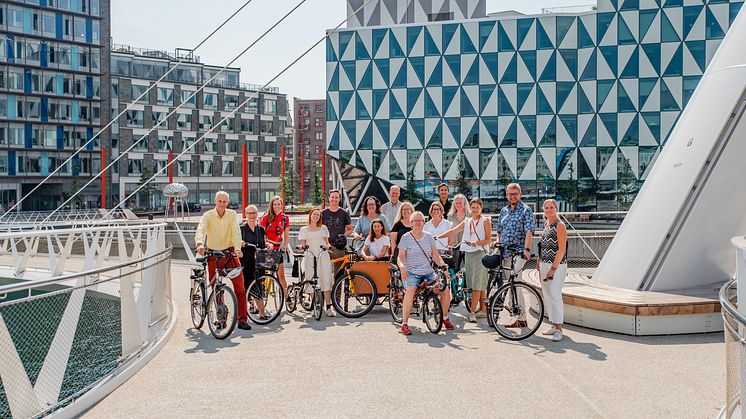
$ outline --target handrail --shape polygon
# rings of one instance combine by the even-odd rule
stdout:
[[[726,313],[737,321],[742,325],[746,326],[746,316],[739,311],[737,307],[733,305],[728,295],[731,289],[737,286],[737,279],[734,279],[723,285],[719,292],[719,301],[723,310],[721,312],[725,320]],[[746,344],[746,339],[738,333],[738,331],[733,329],[727,321],[723,322],[730,330],[733,335],[739,338],[742,343]]]
[[[0,286],[0,295],[12,292],[22,291],[43,286],[53,285],[73,279],[81,277],[94,275],[122,268],[140,263],[152,258],[161,256],[172,251],[173,247],[172,243],[166,241],[166,248],[158,253],[143,256],[135,260],[132,260],[118,264],[76,273],[64,275],[47,279],[23,282],[24,283],[11,284]]]
[[[81,228],[66,228],[68,229],[48,230],[34,230],[24,231],[24,236],[27,238],[32,237],[45,236],[52,232],[55,234],[64,234],[68,233],[79,232]],[[86,233],[91,233],[115,230],[128,229],[134,225],[132,224],[114,225],[114,226],[103,224],[99,227],[86,227]],[[168,224],[164,222],[150,221],[144,221],[138,225],[141,225],[151,227],[164,227]],[[0,232],[0,239],[11,238],[17,238],[17,232],[4,233]]]

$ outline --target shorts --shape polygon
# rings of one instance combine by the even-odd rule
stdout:
[[[439,276],[434,272],[422,275],[418,275],[410,272],[408,272],[408,277],[405,283],[405,288],[416,288],[420,286],[423,282],[436,280]]]

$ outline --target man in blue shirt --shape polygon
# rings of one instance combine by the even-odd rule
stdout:
[[[521,201],[522,194],[520,185],[516,183],[512,183],[507,186],[506,191],[508,201],[508,205],[501,209],[499,219],[497,226],[498,240],[506,249],[512,247],[522,248],[524,257],[526,261],[530,258],[530,254],[532,243],[533,233],[536,228],[535,218],[531,208]],[[503,266],[510,268],[511,264],[511,259],[515,253],[513,250],[508,250],[503,256]],[[526,327],[525,314],[508,327]],[[516,280],[522,280],[522,265],[520,269],[516,271],[517,276]],[[518,298],[518,303],[524,306],[523,295],[519,293]]]

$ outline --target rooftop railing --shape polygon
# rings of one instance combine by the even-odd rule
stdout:
[[[597,11],[597,4],[585,4],[587,5],[563,6],[547,8],[542,8],[541,11],[542,14],[559,14],[566,13],[571,14],[588,12]]]
[[[746,360],[746,308],[739,306],[739,300],[746,300],[746,258],[746,237],[734,237],[731,242],[737,248],[736,269],[736,278],[723,286],[720,291],[721,313],[723,317],[726,360],[725,366],[726,388],[726,403],[718,417],[727,419],[743,417],[743,410],[746,399],[746,388],[743,384],[744,376],[744,368]]]

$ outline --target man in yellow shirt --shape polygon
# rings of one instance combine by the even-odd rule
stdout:
[[[195,235],[196,251],[202,257],[205,253],[205,242],[209,249],[214,250],[235,252],[236,257],[221,259],[221,268],[231,268],[240,266],[240,259],[243,255],[240,249],[241,237],[238,217],[235,211],[227,208],[229,201],[229,194],[224,191],[218,191],[215,197],[215,208],[204,213],[200,221]],[[244,330],[252,330],[248,322],[246,293],[244,285],[243,274],[232,279],[233,287],[237,298],[238,310],[237,314],[238,328]],[[216,259],[211,256],[208,260],[208,273],[211,281],[215,271]]]

